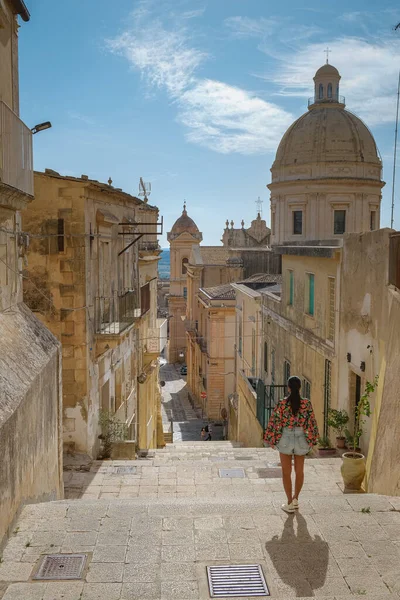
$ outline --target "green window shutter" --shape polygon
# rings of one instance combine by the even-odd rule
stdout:
[[[314,276],[313,274],[309,274],[309,311],[308,311],[311,316],[314,316],[314,291],[315,285]]]
[[[289,304],[292,305],[293,305],[294,301],[294,275],[293,271],[290,271],[289,274]]]

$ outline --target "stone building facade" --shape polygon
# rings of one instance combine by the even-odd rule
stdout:
[[[191,252],[193,246],[198,246],[202,240],[202,236],[193,220],[188,216],[186,205],[184,205],[182,214],[174,224],[167,236],[168,241],[170,245],[170,285],[168,301],[169,325],[168,360],[172,363],[179,361],[184,362],[186,355],[186,337],[184,324],[183,322],[186,317],[187,303],[187,268]]]
[[[157,346],[147,344],[147,336],[157,337],[156,301],[157,295],[157,261],[159,252],[156,231],[158,209],[121,190],[88,178],[63,177],[53,170],[35,174],[36,197],[23,216],[23,227],[32,233],[28,270],[30,278],[25,285],[24,294],[27,303],[63,344],[63,414],[64,442],[66,449],[96,457],[99,450],[99,413],[110,415],[121,425],[121,439],[127,439],[121,452],[134,454],[135,448],[157,447],[157,426],[160,403],[157,378]],[[130,243],[141,233],[150,231],[138,242]]]
[[[235,291],[230,283],[207,288],[199,288],[188,308],[187,320],[185,324],[188,337],[187,352],[188,373],[187,381],[191,395],[200,406],[209,419],[219,420],[223,418],[222,408],[228,411],[228,396],[234,391],[234,358],[235,318]]]
[[[18,45],[18,14],[25,21],[29,21],[29,14],[23,2],[4,0],[0,5],[0,383],[0,508],[0,548],[23,504],[61,498],[63,494],[62,463],[62,432],[61,347],[57,340],[23,303],[22,288],[22,275],[29,239],[22,231],[21,212],[33,199],[32,132],[19,117]]]

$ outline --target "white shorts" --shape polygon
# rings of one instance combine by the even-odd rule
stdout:
[[[282,429],[282,435],[276,447],[281,454],[303,456],[309,453],[311,448],[306,439],[304,431],[302,427],[296,427],[292,428],[286,427]]]

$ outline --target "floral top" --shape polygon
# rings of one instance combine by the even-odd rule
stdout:
[[[310,446],[316,445],[319,435],[318,428],[312,406],[310,400],[306,399],[301,399],[300,408],[296,416],[293,415],[290,403],[286,398],[278,403],[272,414],[265,432],[264,440],[269,446],[273,447],[277,445],[282,435],[283,428],[287,427],[291,428],[298,427],[303,427],[305,433],[306,439]]]

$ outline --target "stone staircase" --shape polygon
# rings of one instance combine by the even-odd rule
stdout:
[[[243,448],[231,442],[199,442],[171,443],[138,460],[93,462],[89,472],[66,471],[66,500],[26,506],[3,553],[0,568],[0,597],[4,600],[204,600],[210,598],[206,568],[215,565],[236,565],[241,569],[260,564],[272,598],[309,598],[315,596],[323,600],[348,600],[361,597],[367,600],[400,599],[400,499],[367,494],[359,495],[342,495],[339,459],[306,459],[305,483],[298,515],[288,515],[279,508],[284,500],[277,452],[263,448]],[[82,578],[74,581],[36,581],[32,579],[44,554],[86,554]]]

